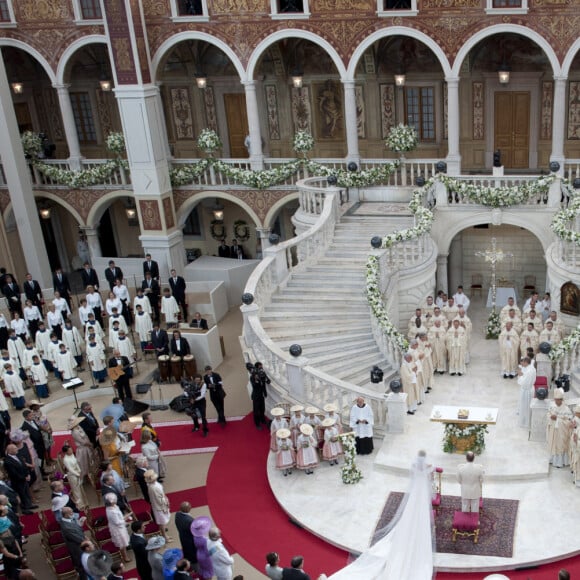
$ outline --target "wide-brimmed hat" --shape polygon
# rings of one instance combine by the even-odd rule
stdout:
[[[336,419],[334,418],[329,417],[324,419],[321,424],[323,428],[324,427],[327,428],[327,427],[331,427],[336,423]]]
[[[311,425],[307,424],[302,424],[300,427],[300,429],[301,433],[307,436],[309,436],[313,434],[313,428]]]
[[[64,494],[62,495],[53,497],[51,501],[51,510],[54,511],[58,511],[60,510],[68,504],[69,500],[70,499],[68,495]]]
[[[275,407],[271,409],[270,414],[275,417],[279,417],[283,416],[285,412],[283,408],[279,407]]]
[[[147,469],[143,475],[146,482],[147,483],[151,483],[157,481],[158,477],[158,474],[152,469]]]
[[[98,578],[107,577],[111,572],[111,567],[113,563],[113,559],[110,553],[104,550],[97,550],[89,554],[86,566],[91,577]]]
[[[128,420],[120,422],[118,431],[121,433],[132,433],[136,427],[135,423],[132,422]]]
[[[276,431],[276,437],[283,439],[289,438],[291,434],[290,430],[285,428],[281,428]]]
[[[146,550],[150,551],[151,550],[155,550],[160,548],[164,546],[166,542],[165,538],[163,536],[157,535],[150,538],[149,539],[146,546]]]
[[[212,522],[210,518],[206,516],[202,516],[195,518],[190,527],[191,534],[196,537],[201,537],[206,536],[212,526]]]
[[[76,416],[72,416],[74,417],[69,418],[67,424],[68,429],[72,429],[79,425],[79,424],[87,418],[84,416],[80,417]]]
[[[561,388],[556,388],[554,391],[554,399],[564,399],[564,390]]]
[[[308,406],[310,407],[306,407],[305,412],[307,414],[315,414],[319,412],[318,408],[317,408],[313,406]]]
[[[329,404],[324,405],[323,410],[328,413],[331,412],[337,412],[338,410],[337,406],[336,405],[332,403],[327,403]]]
[[[40,400],[33,399],[28,402],[27,406],[30,408],[34,406],[38,406],[41,407],[45,405],[46,404],[39,401]]]
[[[293,413],[299,411],[303,411],[304,409],[305,408],[301,405],[293,405],[290,409],[291,412]]]
[[[99,441],[101,444],[108,445],[115,441],[117,435],[116,431],[113,426],[109,426],[104,428],[99,436]]]
[[[18,443],[24,441],[26,438],[28,434],[19,428],[17,428],[10,431],[10,440],[13,442]]]

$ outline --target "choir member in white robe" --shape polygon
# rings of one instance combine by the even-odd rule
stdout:
[[[85,327],[85,341],[87,341],[92,331],[96,335],[97,341],[103,344],[104,348],[104,342],[105,334],[101,325],[95,318],[95,316],[89,314],[88,322]]]
[[[520,387],[520,393],[517,413],[519,416],[518,421],[518,425],[523,428],[529,429],[530,425],[530,406],[534,392],[534,384],[536,380],[536,370],[529,357],[524,357],[518,370],[518,378],[517,382]]]
[[[117,348],[117,344],[120,330],[119,323],[115,322],[109,330],[108,344],[110,348],[114,350]]]
[[[105,309],[108,315],[111,316],[113,315],[114,311],[113,309],[116,309],[118,314],[122,312],[122,304],[120,300],[115,295],[112,291],[109,294],[107,299],[105,303]]]
[[[92,308],[88,306],[86,298],[83,298],[80,303],[78,311],[79,320],[84,330],[89,318],[89,314],[95,314]]]
[[[10,324],[11,329],[15,331],[16,335],[21,338],[24,342],[29,337],[29,333],[26,320],[20,317],[20,315],[16,310],[14,313],[14,317]]]
[[[63,320],[67,319],[71,313],[69,306],[65,299],[61,297],[60,293],[56,290],[54,293],[54,299],[51,301],[55,308],[55,312],[60,312]]]
[[[105,352],[103,346],[96,339],[96,335],[90,335],[93,339],[89,338],[86,348],[86,358],[93,375],[94,379],[101,383],[105,382],[107,374],[107,369]]]
[[[65,444],[62,448],[63,455],[62,462],[67,474],[67,479],[70,487],[72,500],[79,509],[84,509],[90,505],[88,501],[82,485],[83,477],[82,469],[77,459],[71,446]]]
[[[465,294],[463,290],[463,286],[459,285],[457,291],[453,296],[454,301],[455,305],[459,308],[463,307],[464,311],[467,312],[469,308],[470,304],[470,300]]]
[[[133,344],[131,340],[125,333],[123,330],[120,330],[115,350],[118,350],[120,355],[128,358],[132,362],[137,359],[136,352]]]
[[[85,342],[77,328],[73,326],[71,321],[66,321],[63,331],[62,341],[75,358],[78,367],[80,367],[82,363],[82,359],[85,346]],[[79,368],[79,372],[84,369]]]
[[[165,289],[164,294],[161,301],[161,313],[165,315],[165,320],[167,325],[175,325],[178,321],[179,307],[174,297],[170,293],[170,289]]]
[[[3,378],[5,390],[10,396],[14,405],[15,409],[20,410],[24,408],[25,404],[25,396],[23,387],[23,383],[18,374],[8,362],[4,366],[5,370]]]
[[[574,412],[574,416],[571,423],[570,450],[570,460],[571,470],[573,474],[573,480],[576,487],[580,487],[580,405],[576,405]]]
[[[539,338],[539,343],[547,342],[554,346],[560,342],[561,342],[561,337],[558,331],[553,329],[553,324],[551,320],[547,320],[545,327],[540,333]]]
[[[299,469],[304,470],[306,474],[314,474],[313,470],[319,466],[318,452],[317,447],[317,442],[313,434],[314,431],[311,425],[307,424],[302,424],[300,428],[300,433],[297,438],[296,449],[296,467]]]
[[[150,315],[152,312],[151,303],[148,297],[144,295],[142,287],[137,289],[137,294],[134,299],[133,303],[133,307],[136,312],[138,308],[136,307],[141,306],[142,310]]]
[[[59,344],[59,352],[56,357],[56,364],[63,381],[68,381],[78,376],[76,370],[77,364],[75,359],[70,351],[68,351],[64,343]]]
[[[446,344],[448,355],[448,362],[449,372],[451,376],[457,375],[462,376],[465,372],[466,332],[459,324],[459,320],[454,320],[452,325],[447,332]]]
[[[458,314],[459,310],[455,303],[453,298],[449,298],[447,305],[441,308],[441,312],[446,318],[450,323]]]
[[[56,378],[60,378],[60,374],[58,370],[57,363],[57,357],[60,350],[60,345],[61,343],[58,339],[56,333],[51,333],[51,339],[48,344],[47,351],[47,357],[51,364],[53,368]]]
[[[0,378],[3,378],[4,374],[6,371],[5,365],[10,364],[13,369],[18,367],[10,356],[7,350],[2,350],[2,356],[0,359]]]
[[[109,333],[117,321],[118,325],[118,328],[124,330],[126,334],[128,331],[128,327],[125,319],[122,314],[118,312],[115,307],[114,313],[109,317]]]
[[[151,332],[153,328],[151,317],[149,312],[147,312],[142,308],[141,304],[137,304],[135,310],[136,310],[135,321],[135,329],[137,332],[139,337],[141,349],[143,351],[150,340]],[[144,297],[144,302],[150,303],[148,299]]]
[[[534,325],[530,323],[527,326],[527,330],[522,331],[520,338],[520,352],[522,357],[527,356],[527,349],[532,348],[535,355],[538,351],[539,343],[539,333],[534,329]]]
[[[34,347],[34,343],[29,339],[26,344],[23,353],[23,367],[27,370],[32,366],[33,362],[33,357],[39,355],[38,350]]]
[[[358,397],[355,405],[351,408],[350,415],[350,419],[349,423],[351,428],[355,433],[356,441],[356,453],[363,455],[372,453],[374,448],[373,439],[373,429],[374,421],[373,412],[370,406],[366,404],[363,397]]]
[[[549,462],[555,467],[560,468],[569,465],[569,451],[570,435],[572,414],[568,406],[564,402],[564,391],[558,387],[554,392],[554,399],[549,408],[547,414],[547,442],[550,459]]]
[[[9,324],[4,315],[4,314],[0,312],[0,348],[6,348],[6,344],[8,337],[8,332]]]
[[[512,323],[508,321],[504,330],[501,331],[498,342],[499,346],[503,378],[513,378],[516,376],[518,367],[518,357],[520,341],[518,334],[512,327]]]
[[[275,407],[271,409],[270,414],[274,417],[270,425],[270,449],[273,453],[278,451],[277,442],[278,439],[277,434],[278,430],[283,429],[288,429],[289,425],[287,420],[284,416],[284,409],[280,407]]]
[[[447,367],[446,333],[446,329],[441,326],[441,321],[438,319],[428,332],[428,338],[432,348],[432,359],[434,371],[440,374],[445,374]]]
[[[62,329],[64,322],[61,312],[56,310],[55,305],[50,305],[46,317],[47,325],[50,332],[56,333],[57,337],[60,339],[62,335]]]
[[[48,381],[48,371],[37,354],[33,359],[33,363],[30,368],[30,372],[36,393],[39,398],[49,398]]]
[[[403,390],[403,392],[407,394],[407,413],[412,415],[416,412],[419,395],[417,380],[417,366],[414,361],[412,353],[408,352],[404,355],[404,359],[400,368],[400,373]]]
[[[50,340],[50,333],[47,329],[43,321],[39,322],[39,328],[36,334],[35,341],[35,345],[45,365],[50,372],[52,370],[52,366],[48,358],[48,347]]]
[[[24,351],[25,347],[24,342],[19,338],[12,329],[9,332],[9,337],[7,347],[10,357],[16,363],[18,368],[13,369],[18,370],[23,367],[24,359]]]
[[[339,437],[339,433],[336,427],[334,419],[325,419],[321,422],[324,429],[324,437],[323,435],[324,443],[322,453],[323,459],[329,462],[330,465],[338,465],[339,461],[338,462],[339,457],[343,455],[343,449]]]

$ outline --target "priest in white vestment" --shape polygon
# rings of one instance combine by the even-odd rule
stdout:
[[[463,286],[459,285],[457,291],[453,296],[454,301],[455,305],[459,308],[463,307],[464,311],[467,312],[470,304],[470,300],[465,294],[463,290]]]
[[[372,453],[374,448],[373,439],[373,429],[374,419],[372,409],[365,401],[363,397],[358,397],[355,405],[351,408],[350,417],[350,428],[354,431],[356,439],[356,450],[357,454],[363,455]]]
[[[509,311],[513,309],[516,315],[516,317],[521,319],[521,312],[519,308],[515,302],[514,298],[510,296],[508,299],[508,303],[501,309],[500,314],[500,319],[502,322],[509,316]]]
[[[456,375],[462,376],[465,372],[466,334],[465,329],[460,326],[458,320],[454,320],[451,326],[447,332],[446,347],[447,345],[448,358],[449,374],[453,376]]]
[[[569,408],[564,402],[564,391],[558,387],[554,392],[554,399],[549,408],[547,414],[547,443],[550,457],[549,462],[555,467],[560,468],[569,465],[569,450],[572,413]]]
[[[447,367],[446,331],[446,328],[443,328],[440,320],[436,320],[435,323],[428,332],[428,337],[429,341],[432,346],[432,363],[435,371],[439,374],[445,374]]]
[[[508,321],[504,330],[502,330],[499,336],[499,345],[500,355],[503,377],[504,379],[516,377],[518,366],[518,358],[520,341],[518,334],[512,327],[512,323]]]
[[[534,384],[536,380],[536,371],[535,367],[531,362],[530,358],[524,357],[518,370],[518,384],[520,387],[520,392],[518,408],[517,412],[519,416],[518,425],[523,428],[529,429],[530,425],[530,406],[534,392]]]
[[[419,395],[417,381],[417,366],[414,361],[412,353],[407,352],[401,365],[400,372],[403,392],[407,394],[407,413],[412,415],[416,412]]]

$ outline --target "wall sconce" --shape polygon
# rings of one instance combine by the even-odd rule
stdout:
[[[196,81],[197,87],[200,89],[205,89],[207,86],[207,76],[204,72],[199,72],[194,74]]]
[[[23,93],[23,83],[17,82],[15,82],[11,84],[11,85],[13,92],[18,95]]]
[[[103,92],[110,92],[112,89],[112,81],[103,75],[99,81],[100,87]]]
[[[220,203],[218,199],[216,199],[216,202],[212,209],[214,220],[222,222],[224,218],[224,206]]]
[[[40,217],[45,220],[49,220],[51,217],[51,208],[49,207],[44,207],[46,208],[41,208],[39,211]]]
[[[135,220],[137,216],[136,208],[130,207],[128,208],[126,208],[126,214],[128,219],[131,220]]]
[[[511,67],[504,62],[503,62],[498,69],[498,75],[499,83],[504,85],[509,83],[510,79],[510,77]]]
[[[292,84],[294,88],[302,88],[303,84],[303,71],[300,69],[294,69],[291,74]]]
[[[404,73],[400,72],[401,73],[396,73],[394,76],[395,84],[397,87],[401,87],[405,86],[406,79],[406,75]]]

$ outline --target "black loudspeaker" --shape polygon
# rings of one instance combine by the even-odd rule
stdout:
[[[151,388],[151,384],[137,384],[136,387],[136,392],[139,394],[144,394],[148,393],[149,389]]]
[[[149,407],[149,405],[133,399],[126,398],[123,402],[123,406],[128,416],[133,416],[138,415],[146,411]]]
[[[565,392],[569,392],[570,388],[570,376],[566,374],[563,374],[558,377],[555,381],[555,383],[558,388],[562,388]]]

